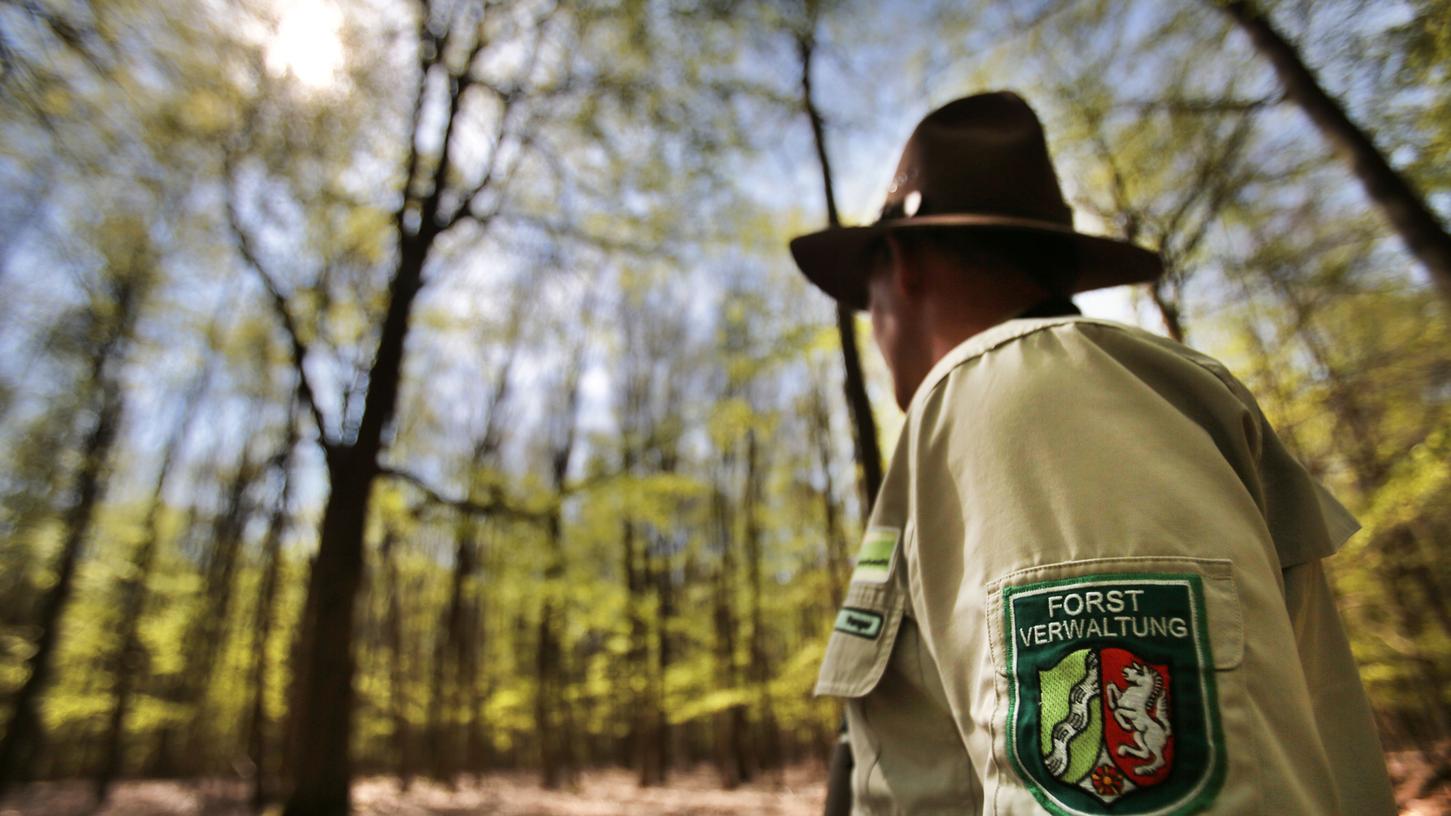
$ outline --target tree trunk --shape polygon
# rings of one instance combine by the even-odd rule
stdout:
[[[13,783],[26,779],[43,731],[39,716],[39,702],[50,681],[54,657],[59,645],[61,619],[74,588],[74,577],[83,546],[89,534],[102,490],[103,472],[125,407],[118,388],[111,386],[85,443],[81,468],[77,475],[73,501],[65,514],[65,536],[54,571],[56,580],[41,602],[37,623],[40,633],[29,661],[29,676],[14,696],[12,716],[0,746],[0,796]]]
[[[1169,337],[1177,342],[1183,343],[1186,337],[1183,323],[1180,303],[1167,292],[1162,278],[1149,287],[1150,296],[1160,316]]]
[[[98,806],[107,801],[112,783],[121,770],[126,720],[130,710],[131,696],[146,657],[139,635],[141,621],[145,608],[150,577],[161,535],[160,524],[166,486],[190,427],[207,375],[199,375],[188,390],[178,423],[168,439],[152,490],[150,502],[142,525],[143,537],[131,559],[131,569],[119,587],[117,602],[120,618],[115,641],[117,645],[111,661],[114,680],[112,705],[102,746],[102,757],[94,781],[94,795]]]
[[[476,594],[470,591],[478,566],[478,525],[473,519],[460,519],[455,530],[455,551],[449,598],[442,615],[435,642],[429,702],[429,735],[431,772],[434,778],[453,786],[469,748],[460,748],[460,714],[463,707],[470,706],[476,674],[473,657],[474,646],[470,625],[478,616],[472,612]]]
[[[380,548],[380,568],[383,574],[383,591],[385,595],[385,618],[383,623],[385,646],[389,659],[389,691],[388,708],[392,726],[392,738],[395,766],[400,782],[400,788],[406,791],[411,785],[413,770],[410,729],[406,713],[405,687],[406,677],[401,601],[401,583],[399,579],[394,548],[397,539],[391,529],[384,533]],[[431,734],[431,739],[437,739],[437,734]]]
[[[262,573],[253,625],[252,699],[250,706],[248,742],[248,756],[253,766],[251,804],[254,812],[261,812],[267,801],[268,762],[266,697],[267,693],[268,656],[274,619],[276,597],[281,569],[281,544],[289,519],[288,505],[291,493],[291,453],[296,444],[296,419],[289,414],[288,431],[282,452],[278,459],[281,485],[262,543]]]
[[[468,714],[466,754],[468,758],[468,767],[474,774],[480,774],[486,769],[490,759],[490,749],[484,734],[485,718],[485,706],[488,695],[481,676],[482,657],[487,655],[488,622],[487,598],[481,586],[475,594],[470,615],[476,637],[468,639],[467,664],[464,671],[467,693]],[[481,551],[481,561],[485,552]]]
[[[236,572],[250,511],[246,496],[258,473],[256,466],[245,453],[229,486],[223,512],[215,525],[204,570],[204,579],[200,608],[185,637],[186,662],[182,677],[181,698],[191,709],[182,755],[170,764],[185,773],[198,774],[205,768],[209,747],[219,744],[216,736],[208,731],[213,725],[206,707],[208,690],[215,674],[217,661],[224,653]]]
[[[427,772],[436,781],[446,783],[452,773],[447,769],[449,751],[447,746],[445,717],[448,676],[447,668],[451,657],[451,638],[448,634],[449,620],[456,611],[456,602],[452,595],[441,616],[440,625],[435,632],[430,677],[426,724],[424,733],[425,749],[428,765]]]
[[[852,421],[855,456],[860,472],[859,486],[861,494],[863,519],[869,515],[882,481],[882,465],[874,417],[866,390],[855,333],[854,315],[850,309],[839,304],[836,308],[836,320],[841,347],[844,373],[844,393]],[[810,125],[822,180],[828,224],[831,228],[840,225],[839,213],[835,202],[833,177],[825,140],[824,122],[814,102],[811,75],[814,51],[814,32],[807,32],[797,39],[801,70],[801,105]]]
[[[829,609],[834,610],[841,605],[848,574],[848,554],[840,526],[832,467],[831,422],[826,397],[813,378],[812,388],[809,395],[810,405],[811,438],[823,476],[824,485],[821,494],[825,543],[825,558],[828,575],[827,586]]]
[[[543,577],[544,582],[536,648],[537,691],[535,701],[536,728],[540,742],[541,782],[547,790],[575,785],[576,751],[573,715],[564,696],[568,682],[563,642],[564,590],[562,584],[565,568],[563,513],[564,489],[575,447],[578,422],[579,383],[582,370],[583,349],[581,345],[574,352],[564,374],[562,410],[553,417],[550,429],[551,474],[555,500],[546,522],[546,562]]]
[[[727,687],[736,688],[740,683],[740,674],[736,654],[736,620],[733,601],[735,578],[733,527],[729,503],[722,485],[718,484],[712,492],[712,510],[719,561],[714,579],[712,616],[716,673]],[[716,714],[714,719],[716,764],[722,778],[722,787],[730,790],[749,780],[751,773],[744,739],[746,728],[744,707],[736,704]],[[730,472],[731,455],[727,452],[723,471]]]
[[[455,557],[449,599],[436,648],[433,685],[430,697],[430,726],[436,736],[432,740],[433,774],[454,784],[461,769],[479,770],[483,764],[482,696],[478,688],[479,655],[482,632],[478,627],[483,601],[481,589],[475,585],[482,561],[480,538],[488,519],[462,518],[456,528]],[[468,497],[473,500],[486,486],[482,470],[494,465],[498,451],[503,410],[509,394],[511,373],[523,317],[523,287],[513,292],[506,337],[506,356],[497,369],[485,412],[483,426],[474,443],[468,465],[470,469]],[[461,717],[463,745],[449,761],[443,746],[457,746],[459,728],[447,724],[448,716]]]
[[[160,488],[163,482],[160,478],[147,515],[145,537],[132,559],[132,572],[127,576],[121,589],[119,605],[121,618],[119,636],[111,667],[114,680],[112,705],[102,746],[102,759],[94,779],[94,797],[98,805],[106,803],[113,782],[121,768],[126,720],[129,713],[133,689],[147,657],[139,636],[139,623],[144,610],[149,579],[159,536],[156,519],[161,501]]]
[[[1411,255],[1419,261],[1446,299],[1451,300],[1451,236],[1411,182],[1393,167],[1368,134],[1351,120],[1341,104],[1327,93],[1296,50],[1273,26],[1267,16],[1252,1],[1236,0],[1211,4],[1222,9],[1246,33],[1255,49],[1271,64],[1288,97],[1301,107],[1335,154],[1346,163],[1360,182],[1367,196],[1386,218]]]
[[[855,456],[860,470],[859,486],[862,504],[862,519],[868,519],[883,477],[875,423],[865,386],[855,336],[853,314],[839,303],[836,308],[836,319],[844,366],[844,392],[852,420]],[[814,101],[811,74],[815,45],[816,3],[809,1],[805,4],[810,25],[797,38],[801,75],[802,108],[810,123],[821,176],[829,226],[839,226],[840,220],[834,194],[833,176],[825,140],[824,123]],[[833,749],[832,770],[825,813],[829,816],[844,816],[851,808],[850,791],[841,786],[849,780],[840,773],[841,768],[850,769],[852,762],[848,743],[840,739]]]
[[[473,574],[475,562],[475,526],[470,519],[462,519],[456,524],[454,563],[451,577],[449,598],[443,611],[435,639],[430,691],[428,732],[430,771],[435,779],[452,785],[459,770],[456,731],[450,719],[457,713],[458,691],[462,684],[463,651],[466,647],[467,585]]]
[[[330,489],[323,511],[318,550],[308,582],[307,618],[302,631],[295,733],[294,786],[284,811],[285,816],[345,816],[349,810],[351,716],[354,698],[352,650],[355,602],[362,577],[365,529],[386,426],[390,425],[397,401],[412,304],[422,284],[422,270],[436,229],[430,211],[425,213],[422,233],[402,243],[398,270],[393,280],[378,348],[368,379],[368,389],[356,440],[350,445],[331,448],[328,458]]]
[[[636,599],[638,630],[632,632],[632,638],[639,638],[634,645],[638,679],[644,686],[642,698],[636,707],[638,780],[641,786],[659,785],[665,783],[665,766],[666,738],[662,705],[664,668],[668,660],[668,648],[663,641],[664,617],[666,613],[660,593],[661,576],[656,554],[652,552],[653,536],[646,534],[641,555],[641,568],[637,581]],[[656,595],[656,604],[648,620],[637,612],[652,590]]]
[[[38,705],[50,682],[55,654],[59,646],[62,617],[74,588],[74,579],[83,546],[90,534],[96,510],[102,496],[106,466],[124,414],[126,400],[116,372],[135,327],[137,306],[144,282],[140,277],[126,276],[117,282],[114,325],[91,359],[89,381],[97,391],[95,420],[83,442],[80,466],[76,474],[71,500],[62,517],[64,536],[54,569],[55,581],[40,600],[36,625],[40,632],[27,665],[28,675],[13,697],[11,716],[0,744],[0,797],[4,796],[10,785],[28,778],[31,765],[44,734]]]
[[[671,731],[665,709],[665,680],[673,659],[672,639],[670,633],[671,623],[675,613],[675,603],[670,554],[664,549],[669,543],[657,536],[656,566],[652,571],[656,598],[655,631],[656,662],[654,668],[649,712],[653,741],[652,760],[653,784],[665,784],[671,763]]]
[[[755,430],[746,432],[746,467],[743,505],[741,509],[745,526],[745,549],[750,627],[748,676],[752,684],[758,711],[757,757],[761,767],[774,770],[779,769],[781,762],[780,738],[769,683],[772,671],[764,621],[764,592],[761,568],[764,557],[758,515],[764,476]]]
[[[287,816],[345,816],[349,811],[351,716],[354,701],[352,645],[354,630],[354,604],[362,580],[364,527],[370,499],[372,477],[353,470],[332,472],[332,483],[322,519],[319,550],[309,578],[310,619],[302,635],[299,672],[300,694],[297,703],[297,749],[293,757],[295,785],[284,811]]]
[[[646,709],[650,690],[647,680],[649,651],[642,603],[644,591],[643,569],[638,543],[638,529],[634,519],[632,502],[626,497],[623,514],[621,541],[621,553],[628,627],[628,644],[625,657],[626,675],[624,679],[629,720],[628,745],[630,763],[637,773],[637,781],[642,786],[652,785],[658,781],[652,771],[649,753],[649,726]],[[633,472],[633,451],[627,449],[624,466],[626,475]]]
[[[561,597],[563,573],[562,516],[557,510],[550,516],[547,527],[548,564],[545,569],[543,599],[540,614],[536,651],[537,689],[535,703],[535,724],[540,746],[540,769],[542,786],[551,790],[572,785],[573,771],[570,758],[572,736],[565,711]]]

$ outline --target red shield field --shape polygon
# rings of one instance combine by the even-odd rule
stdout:
[[[1127,779],[1142,788],[1155,786],[1165,781],[1172,772],[1174,754],[1174,730],[1171,701],[1171,672],[1166,665],[1148,663],[1129,651],[1121,648],[1104,648],[1100,653],[1104,738],[1109,756]]]

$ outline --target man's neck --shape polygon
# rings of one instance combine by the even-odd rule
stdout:
[[[1016,319],[1059,317],[1064,316],[1080,316],[1082,312],[1068,295],[1057,294],[1048,296],[1035,305],[1030,307],[1017,315]]]
[[[977,303],[975,309],[958,311],[950,315],[936,315],[931,324],[932,329],[929,336],[931,363],[927,366],[928,370],[955,348],[970,338],[1008,320],[1023,316],[1026,311],[1030,311],[1035,308],[1024,301],[1014,302],[1001,302],[988,309],[989,304]]]

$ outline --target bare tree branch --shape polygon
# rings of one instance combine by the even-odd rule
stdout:
[[[1076,89],[1063,85],[1059,91],[1071,104],[1090,128],[1090,139],[1096,157],[1104,163],[1109,172],[1114,205],[1118,212],[1118,219],[1123,238],[1130,242],[1136,241],[1142,226],[1143,213],[1133,205],[1128,191],[1126,176],[1107,140],[1102,116],[1090,105],[1086,103]]]
[[[400,235],[408,235],[406,217],[411,205],[424,203],[416,198],[422,154],[418,140],[418,132],[422,121],[429,80],[434,68],[442,64],[446,73],[452,74],[447,68],[446,59],[456,26],[446,26],[442,34],[437,33],[432,26],[432,3],[428,0],[418,0],[418,20],[416,31],[418,54],[418,78],[409,119],[408,146],[401,200],[394,215],[394,220]]]
[[[1279,105],[1286,101],[1283,93],[1270,96],[1250,99],[1176,98],[1138,100],[1126,100],[1115,103],[1115,108],[1136,111],[1140,113],[1161,112],[1195,115],[1214,115],[1248,113]]]
[[[573,224],[552,221],[545,217],[515,212],[499,212],[497,217],[536,229],[557,240],[566,240],[581,244],[639,257],[659,257],[663,248],[657,243],[641,243],[606,235],[583,228]]]
[[[97,44],[109,50],[113,44],[109,42],[96,31],[78,24],[32,0],[7,0],[2,4],[18,8],[45,27],[63,45],[86,61],[102,77],[109,73],[108,59],[115,59],[113,54],[102,55]]]
[[[440,232],[446,232],[463,220],[470,219],[481,225],[487,225],[499,208],[495,207],[489,215],[475,215],[472,210],[475,201],[498,180],[506,186],[519,166],[520,159],[516,158],[503,172],[503,179],[499,179],[500,162],[506,145],[515,134],[520,134],[518,141],[528,145],[543,101],[570,91],[573,87],[572,79],[568,78],[546,91],[535,90],[528,95],[535,101],[535,114],[521,124],[515,121],[516,103],[523,97],[539,64],[550,22],[561,8],[556,3],[540,14],[533,24],[534,34],[527,56],[512,82],[501,84],[474,74],[472,67],[487,44],[482,14],[479,22],[477,40],[458,77],[461,95],[468,87],[479,86],[498,99],[500,107],[497,117],[497,127],[489,157],[478,182],[464,193],[457,208],[441,225]]]
[[[1026,19],[1018,16],[1015,9],[1011,15],[1013,23],[1012,35],[1021,35],[1029,33],[1043,26],[1053,17],[1061,12],[1071,8],[1074,4],[1068,0],[1051,0],[1042,7],[1032,16]]]
[[[488,221],[472,213],[474,201],[493,183],[503,149],[511,131],[511,114],[516,95],[511,92],[502,96],[498,128],[487,164],[480,179],[463,197],[457,208],[444,224],[441,231],[447,231],[466,218],[472,218],[483,224]]]
[[[1184,198],[1163,221],[1162,244],[1167,245],[1171,236],[1179,234],[1184,223],[1196,203],[1207,200],[1211,207],[1211,216],[1225,198],[1224,188],[1233,175],[1229,171],[1237,162],[1253,129],[1253,118],[1247,114],[1238,118],[1230,134],[1218,144],[1221,149],[1211,154],[1199,153],[1199,160],[1194,177],[1187,186]]]
[[[318,430],[318,442],[329,456],[336,447],[328,434],[328,427],[317,401],[305,366],[308,350],[288,305],[287,299],[278,286],[275,277],[267,270],[241,220],[237,205],[234,179],[235,159],[229,149],[223,153],[226,191],[225,207],[228,225],[244,262],[255,274],[267,292],[269,302],[287,336],[290,355],[297,377],[296,391],[299,399],[306,405]]]
[[[503,414],[509,397],[512,374],[516,360],[526,312],[531,304],[527,297],[528,287],[516,283],[511,289],[504,345],[506,353],[495,374],[493,387],[484,409],[484,418],[471,458],[471,465],[475,466],[494,457],[502,445]]]
[[[408,484],[422,493],[429,503],[446,507],[465,514],[490,517],[501,517],[538,522],[547,519],[551,511],[552,505],[539,510],[526,509],[506,501],[500,490],[496,486],[490,489],[486,498],[477,499],[446,496],[421,477],[404,469],[384,465],[379,467],[379,475],[397,479]]]
[[[449,99],[438,159],[432,174],[432,188],[422,202],[422,219],[420,229],[430,230],[435,235],[445,229],[449,222],[438,222],[439,207],[447,186],[448,175],[451,170],[454,134],[462,108],[463,99],[468,90],[475,84],[472,68],[487,44],[481,26],[459,70],[448,69],[447,77]]]

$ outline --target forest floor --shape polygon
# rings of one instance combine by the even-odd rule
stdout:
[[[639,788],[632,773],[620,769],[585,772],[572,791],[545,791],[539,787],[535,773],[493,773],[451,788],[427,781],[418,781],[402,792],[395,777],[362,778],[353,786],[354,812],[362,816],[464,816],[469,813],[502,816],[672,816],[819,816],[824,803],[825,771],[819,766],[802,766],[781,775],[730,791],[720,789],[717,774],[708,770],[673,773],[667,787]],[[0,805],[1,816],[250,816],[246,785],[232,781],[133,781],[119,784],[108,806],[99,812],[90,807],[89,784],[79,781],[34,783]],[[1409,755],[1393,753],[1388,758],[1403,816],[1442,816],[1451,812],[1451,781],[1436,778],[1429,768]]]
[[[1435,754],[1439,756],[1439,762],[1431,762],[1425,754],[1413,751],[1387,751],[1387,765],[1395,787],[1396,797],[1402,816],[1443,816],[1451,813],[1451,743],[1438,744]]]
[[[493,773],[476,780],[468,779],[453,789],[421,779],[402,792],[394,777],[362,778],[353,787],[354,812],[363,816],[463,816],[470,813],[505,816],[725,816],[735,813],[768,816],[819,816],[824,805],[825,771],[820,765],[789,769],[777,778],[770,778],[730,791],[720,789],[718,775],[709,770],[673,773],[667,786],[640,788],[628,770],[586,771],[572,791],[546,791],[539,788],[537,773]],[[90,786],[83,782],[50,782],[33,784],[0,804],[0,816],[250,816],[246,786],[237,782],[134,781],[118,784],[106,808],[97,812],[90,807]]]

